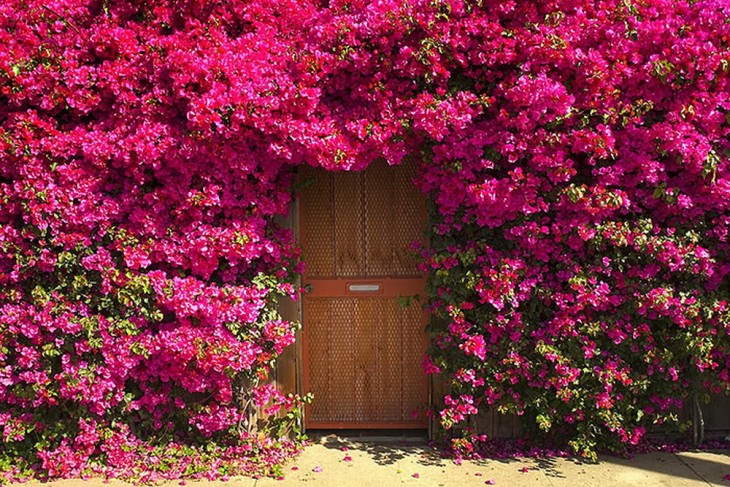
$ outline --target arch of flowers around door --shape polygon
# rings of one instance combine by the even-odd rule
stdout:
[[[254,409],[286,420],[301,402],[268,382],[278,356],[294,342],[297,325],[278,316],[277,299],[298,294],[299,251],[292,234],[273,222],[291,206],[294,169],[303,164],[339,170],[361,170],[380,157],[392,165],[411,155],[421,160],[416,185],[431,198],[430,246],[420,249],[423,271],[430,275],[427,310],[434,315],[426,372],[441,374],[451,387],[435,415],[461,452],[473,451],[483,438],[469,429],[470,419],[487,407],[524,416],[524,422],[590,457],[598,446],[619,449],[639,442],[651,425],[672,421],[682,405],[728,389],[730,364],[727,303],[730,123],[730,27],[727,1],[525,0],[252,1],[10,0],[0,4],[0,350],[0,469],[15,477],[39,471],[52,476],[75,476],[91,471],[130,475],[143,469],[167,477],[273,468],[295,445],[276,439],[287,429],[280,420],[269,421],[267,441],[255,434]],[[164,468],[148,460],[151,452],[172,462]]]

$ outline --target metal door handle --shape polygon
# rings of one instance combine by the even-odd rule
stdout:
[[[378,292],[381,288],[381,284],[347,284],[348,291],[353,292]]]

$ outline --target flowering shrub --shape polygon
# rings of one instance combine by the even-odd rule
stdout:
[[[730,382],[727,296],[730,117],[728,4],[724,0],[672,1],[333,0],[329,2],[168,0],[9,0],[0,5],[0,371],[1,470],[33,468],[49,476],[77,476],[104,464],[113,470],[125,463],[155,465],[148,459],[187,457],[168,470],[184,476],[191,456],[216,463],[195,446],[216,443],[223,458],[260,451],[277,460],[276,443],[257,444],[253,409],[294,410],[299,402],[264,384],[277,356],[293,340],[295,327],[276,314],[276,297],[295,294],[293,279],[301,269],[292,235],[272,222],[288,210],[293,170],[299,163],[358,171],[379,157],[395,165],[408,154],[422,154],[422,174],[417,183],[432,199],[432,223],[423,265],[430,275],[430,309],[437,317],[427,370],[444,372],[452,386],[439,417],[445,429],[468,432],[468,418],[489,406],[529,417],[527,422],[589,456],[596,447],[637,443],[649,425],[670,420],[693,391],[726,391]]]
[[[620,448],[638,443],[651,425],[676,420],[677,411],[692,395],[728,391],[728,257],[727,224],[730,86],[728,82],[730,27],[727,2],[501,2],[501,7],[446,8],[450,20],[433,28],[443,74],[439,107],[469,98],[473,112],[458,110],[471,120],[441,124],[444,109],[430,115],[432,144],[423,154],[429,165],[420,181],[435,200],[430,248],[423,252],[430,278],[431,309],[441,318],[432,328],[435,338],[429,369],[447,373],[452,389],[439,418],[446,429],[464,429],[469,449],[469,416],[486,407],[524,416],[523,424],[570,443],[574,452],[593,457],[596,447]],[[474,24],[492,26],[474,33]]]
[[[240,103],[267,104],[255,83],[274,84],[275,78],[252,80],[251,76],[282,56],[253,30],[241,36],[231,34],[246,20],[237,17],[213,33],[211,12],[183,2],[159,2],[153,7],[132,2],[12,1],[0,5],[0,79],[2,83],[0,106],[0,407],[0,470],[11,470],[24,457],[26,466],[52,477],[79,476],[101,462],[118,474],[155,464],[150,455],[181,460],[168,470],[189,476],[204,469],[220,476],[228,470],[267,469],[297,446],[257,437],[256,411],[275,416],[298,408],[299,398],[286,396],[265,382],[278,354],[293,341],[296,324],[282,321],[276,311],[276,299],[296,292],[290,283],[299,266],[290,233],[270,223],[272,216],[287,212],[290,171],[283,171],[262,140],[255,143],[256,122],[222,118],[228,109],[215,103],[233,101],[227,94],[215,93],[228,70]],[[262,458],[236,464],[216,458],[209,446],[197,452],[194,446],[215,444],[225,458],[255,450]],[[277,421],[267,427],[277,437]],[[256,107],[250,105],[247,113],[255,118]]]

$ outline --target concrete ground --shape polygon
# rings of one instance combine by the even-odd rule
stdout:
[[[452,461],[440,458],[438,454],[420,441],[402,439],[383,441],[345,439],[334,436],[317,438],[300,456],[285,467],[284,480],[266,479],[234,478],[226,482],[186,482],[187,487],[277,487],[298,485],[310,487],[384,487],[404,485],[444,487],[481,486],[485,485],[558,487],[563,486],[584,486],[607,487],[632,486],[650,487],[657,486],[685,487],[696,486],[712,486],[729,487],[730,481],[723,478],[730,473],[730,450],[677,453],[654,453],[638,455],[631,460],[603,456],[598,464],[584,464],[568,459],[528,459],[472,461],[456,466]],[[51,483],[49,487],[129,487],[125,483],[114,481],[104,485],[101,480],[61,481]],[[162,484],[171,487],[177,483]]]

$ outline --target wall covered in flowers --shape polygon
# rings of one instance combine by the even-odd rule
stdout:
[[[295,167],[305,164],[336,170],[360,170],[379,157],[397,165],[406,155],[419,155],[422,165],[417,184],[431,197],[430,247],[421,250],[423,268],[430,276],[428,308],[436,317],[426,372],[441,372],[451,387],[437,416],[462,452],[477,447],[481,437],[468,431],[469,417],[488,407],[524,416],[524,421],[582,454],[638,443],[651,425],[672,420],[682,405],[699,394],[729,390],[728,227],[730,220],[730,4],[725,0],[510,0],[250,1],[239,0],[8,0],[0,5],[0,440],[0,469],[7,477],[103,475],[155,478],[271,472],[297,445],[279,437],[276,423],[258,434],[252,410],[293,411],[302,398],[282,394],[266,382],[278,355],[293,342],[297,325],[279,318],[276,299],[298,294],[293,284],[302,266],[294,237],[272,221],[289,210]]]

